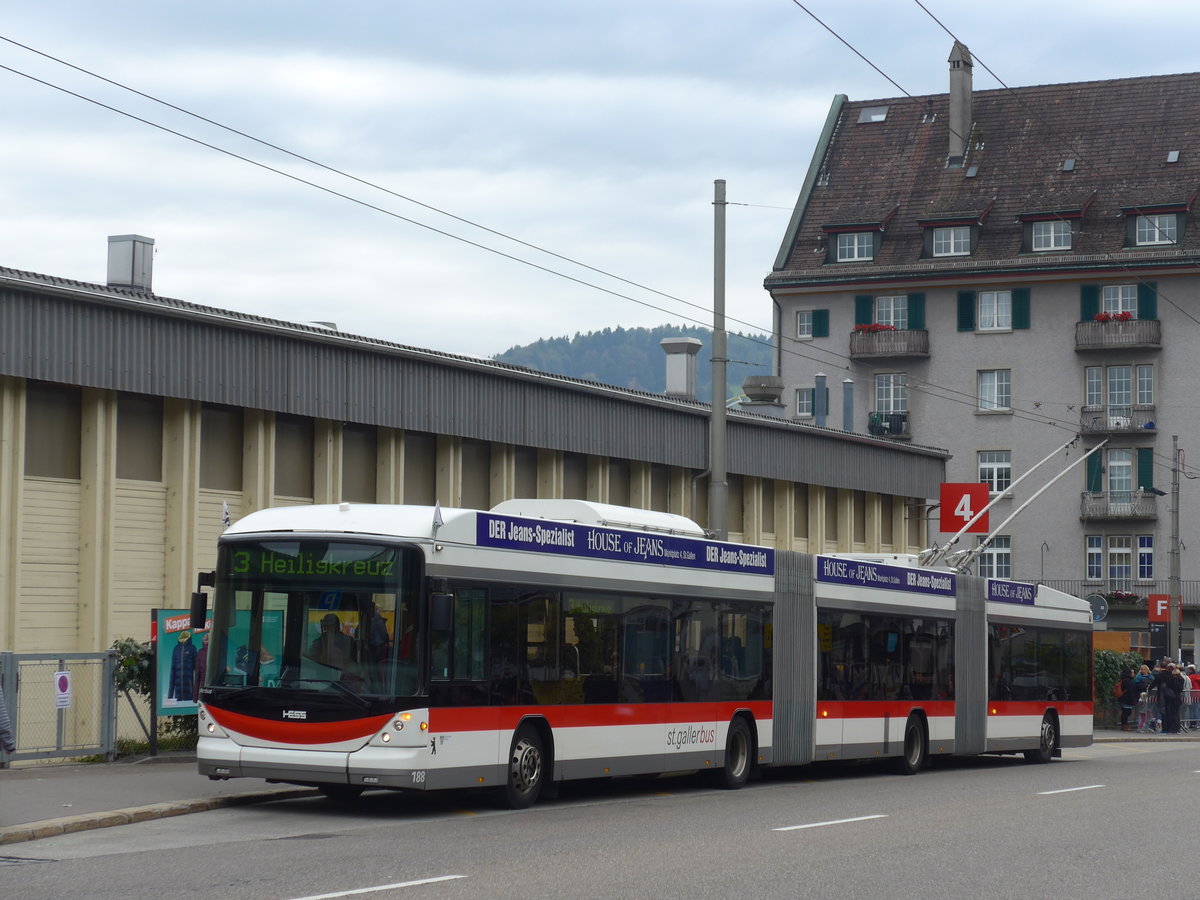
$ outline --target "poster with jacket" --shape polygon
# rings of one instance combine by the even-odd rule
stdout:
[[[199,685],[204,676],[204,664],[206,659],[208,630],[193,630],[190,625],[190,613],[186,610],[158,610],[151,610],[151,639],[155,649],[155,711],[158,716],[195,714],[198,709],[197,697]],[[207,625],[211,627],[211,617]]]

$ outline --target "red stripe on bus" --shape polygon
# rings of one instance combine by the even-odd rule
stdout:
[[[207,711],[222,728],[258,739],[285,744],[304,744],[309,745],[334,743],[368,737],[379,731],[393,715],[328,722],[276,721],[208,707]]]
[[[721,702],[680,703],[598,704],[551,706],[440,708],[430,709],[430,732],[457,732],[513,730],[525,716],[543,717],[552,728],[669,724],[699,721],[727,721],[738,709],[746,709],[759,719],[771,719],[773,707],[771,701]]]
[[[1041,716],[1046,709],[1054,709],[1061,715],[1084,715],[1091,716],[1093,712],[1093,703],[1086,701],[996,701],[988,703],[988,715],[1007,716]]]
[[[952,717],[955,711],[955,702],[946,700],[934,701],[923,701],[904,700],[900,701],[818,701],[816,707],[816,716],[817,720],[828,719],[858,719],[905,718],[914,710],[922,710],[927,716],[942,717]]]

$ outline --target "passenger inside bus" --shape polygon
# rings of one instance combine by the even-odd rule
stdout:
[[[355,661],[354,646],[352,639],[342,631],[341,621],[335,613],[330,612],[325,615],[321,622],[321,633],[310,645],[308,656],[321,664],[339,669],[346,669]]]

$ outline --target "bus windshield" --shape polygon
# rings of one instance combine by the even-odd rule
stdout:
[[[204,683],[214,687],[327,690],[364,698],[418,695],[421,689],[417,633],[420,556],[416,549],[362,542],[304,539],[284,539],[223,544],[219,553],[213,621]]]

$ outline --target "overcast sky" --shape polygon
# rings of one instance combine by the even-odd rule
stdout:
[[[103,283],[108,235],[136,233],[155,238],[154,290],[164,296],[295,321],[332,320],[345,332],[483,357],[541,338],[619,326],[711,322],[713,181],[728,182],[727,312],[731,330],[770,329],[770,303],[763,288],[834,94],[863,101],[902,93],[790,0],[447,0],[322,3],[207,0],[196,4],[69,0],[47,4],[8,4],[0,29],[0,106],[6,128],[0,147],[0,266]],[[976,56],[975,89],[1000,88],[982,64],[1011,86],[1195,71],[1200,8],[1194,0],[1160,0],[1151,7],[1111,0],[922,1]],[[910,94],[945,93],[951,37],[915,0],[804,0],[806,7]],[[310,165],[70,69],[66,62],[386,189],[390,194]],[[255,161],[256,166],[23,77],[32,76]],[[607,273],[601,274],[421,207],[413,200]],[[429,229],[437,229],[549,269],[540,270]],[[353,202],[293,179],[304,179],[362,202]],[[7,41],[17,41],[63,62],[48,60]]]

